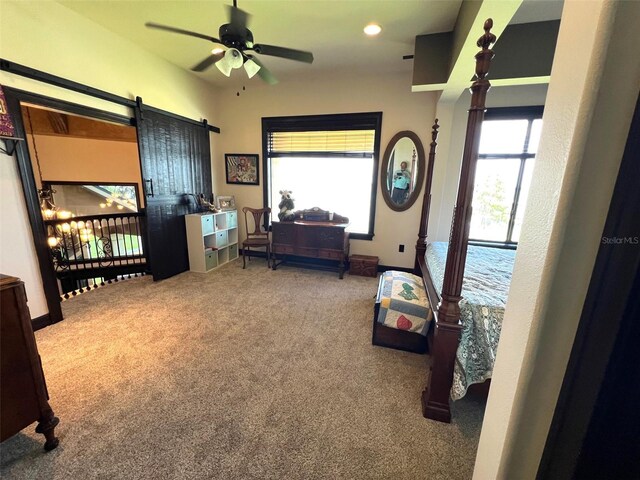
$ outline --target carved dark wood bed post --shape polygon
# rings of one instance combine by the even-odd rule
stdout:
[[[489,47],[496,41],[496,37],[490,31],[493,25],[492,19],[487,19],[484,25],[485,34],[478,40],[477,45],[483,49],[476,54],[476,78],[471,87],[472,97],[468,117],[467,129],[456,203],[454,210],[440,305],[438,309],[438,319],[434,331],[431,372],[428,385],[422,395],[423,415],[428,418],[449,423],[451,418],[449,401],[456,355],[461,329],[459,301],[460,301],[466,258],[472,207],[471,209],[481,129],[485,111],[486,94],[490,87],[490,83],[486,78],[494,53]]]
[[[420,224],[417,243],[416,244],[416,258],[414,268],[414,273],[420,276],[420,267],[418,259],[424,257],[426,252],[428,223],[430,207],[432,181],[436,149],[439,124],[437,117],[431,131],[432,139],[430,147],[423,200]]]

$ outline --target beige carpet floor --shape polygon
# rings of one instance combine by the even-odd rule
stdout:
[[[377,279],[347,275],[340,281],[335,273],[283,267],[274,273],[258,258],[244,271],[237,260],[207,275],[186,273],[155,284],[150,277],[128,280],[81,295],[63,304],[66,320],[36,333],[53,409],[61,422],[56,431],[61,441],[59,448],[46,454],[42,448],[43,438],[30,427],[0,445],[2,478],[65,479],[113,478],[238,479],[459,479],[471,477],[484,406],[478,399],[464,399],[454,405],[454,422],[449,425],[428,421],[421,416],[420,393],[424,386],[428,356],[371,346],[371,319]]]

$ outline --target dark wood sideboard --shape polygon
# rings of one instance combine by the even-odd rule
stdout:
[[[45,450],[52,450],[60,443],[53,430],[59,422],[48,402],[48,393],[31,323],[24,283],[18,278],[0,274],[0,355],[1,359],[0,374],[0,441],[7,439],[34,422],[39,421],[35,432],[44,434],[46,441],[44,446]]]
[[[272,222],[272,242],[273,270],[276,270],[277,266],[284,263],[296,263],[291,260],[291,256],[299,256],[313,259],[332,260],[338,264],[335,268],[321,266],[320,268],[335,270],[339,272],[339,278],[342,280],[349,251],[349,234],[345,230],[349,223],[336,223],[329,221],[296,220],[289,222]],[[281,261],[276,263],[277,255],[281,256]]]

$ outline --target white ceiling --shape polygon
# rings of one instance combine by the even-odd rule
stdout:
[[[310,51],[314,54],[314,64],[308,64],[262,55],[260,59],[278,79],[287,80],[315,75],[323,76],[338,72],[363,75],[408,72],[412,70],[412,61],[402,59],[402,55],[413,55],[415,36],[453,30],[462,0],[238,0],[238,7],[251,14],[249,27],[253,33],[255,42]],[[187,70],[210,54],[214,44],[197,38],[145,28],[144,23],[148,21],[169,25],[217,37],[219,25],[227,22],[226,5],[232,4],[232,0],[186,1],[154,1],[116,0],[107,1],[59,0],[65,6],[176,65]],[[562,0],[526,0],[520,12],[519,23],[559,17]],[[204,72],[195,74],[213,84],[224,87],[261,81],[256,77],[248,81],[244,70],[234,70],[230,79],[223,76],[214,66]],[[363,27],[370,22],[379,23],[384,29],[378,37],[370,38],[363,33]]]
[[[311,51],[314,55],[314,64],[307,64],[263,55],[259,58],[273,74],[281,80],[347,69],[353,74],[376,74],[412,70],[412,61],[402,60],[403,55],[413,55],[415,35],[453,30],[461,0],[381,0],[369,1],[355,0],[333,1],[303,0],[238,0],[238,7],[251,14],[249,25],[256,42]],[[232,0],[190,1],[93,1],[59,0],[62,4],[127,39],[187,70],[209,54],[213,44],[201,39],[145,28],[144,22],[152,21],[218,37],[218,27],[228,21],[225,5],[232,4]],[[208,81],[219,86],[229,86],[247,82],[244,70],[233,71],[231,78],[224,77],[214,66],[203,73],[195,74]],[[363,32],[363,26],[372,21],[382,25],[384,31],[376,38],[369,38]],[[252,81],[260,82],[257,76]]]

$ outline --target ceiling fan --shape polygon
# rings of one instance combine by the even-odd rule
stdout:
[[[219,38],[170,26],[150,22],[144,23],[147,27],[200,38],[226,47],[226,51],[222,49],[214,49],[210,55],[190,69],[200,73],[214,64],[225,76],[229,77],[232,69],[236,69],[244,66],[248,76],[252,78],[256,73],[266,82],[270,84],[278,83],[276,77],[250,52],[304,62],[309,64],[313,62],[313,53],[289,48],[260,44],[253,44],[253,33],[246,27],[250,15],[237,7],[237,0],[233,0],[233,6],[227,5],[229,16],[229,23],[221,25],[219,29]]]

